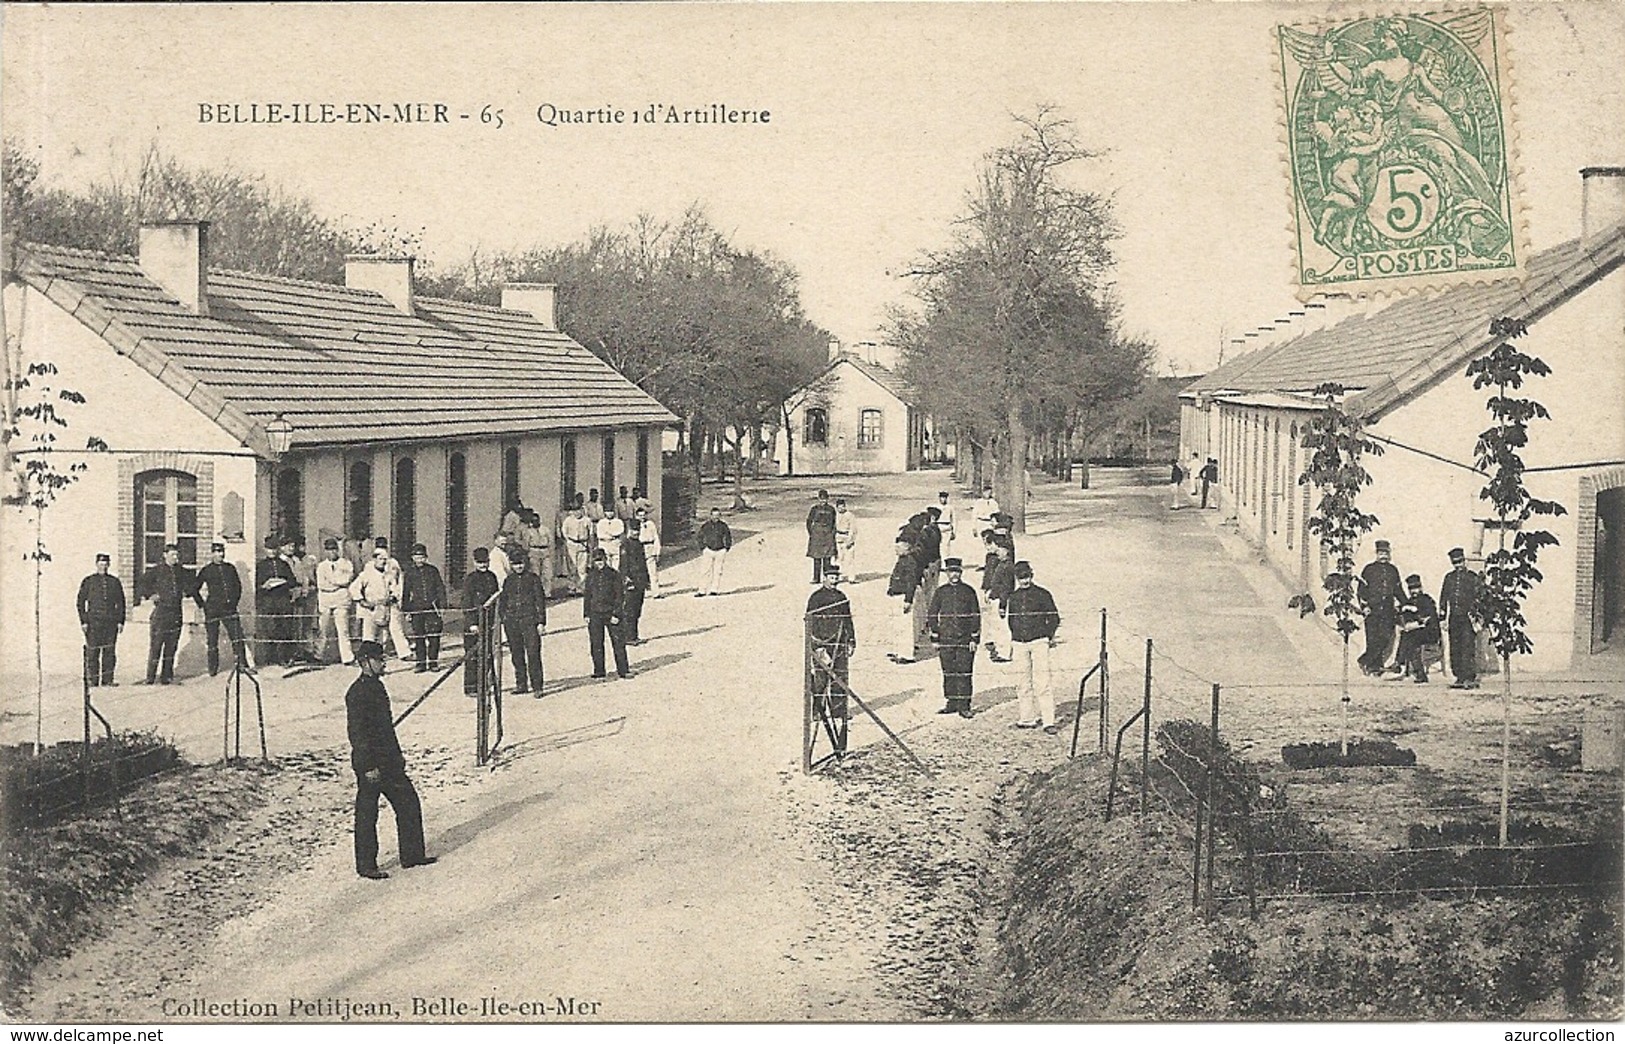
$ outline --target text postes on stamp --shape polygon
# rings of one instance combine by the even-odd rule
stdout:
[[[1303,294],[1331,290],[1378,291],[1521,275],[1523,260],[1509,170],[1510,146],[1503,83],[1504,49],[1498,12],[1480,10],[1354,18],[1343,22],[1278,28],[1294,204],[1297,278]]]

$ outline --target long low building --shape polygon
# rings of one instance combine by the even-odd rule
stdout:
[[[1297,481],[1307,465],[1301,440],[1319,403],[1310,394],[1318,384],[1336,382],[1347,390],[1344,408],[1367,419],[1384,452],[1363,461],[1375,481],[1359,497],[1359,507],[1379,518],[1360,560],[1370,560],[1369,541],[1388,538],[1401,573],[1420,573],[1428,591],[1438,594],[1449,548],[1462,546],[1477,569],[1500,538],[1492,507],[1479,497],[1487,477],[1475,468],[1476,437],[1493,422],[1485,407],[1488,390],[1474,390],[1465,365],[1491,348],[1490,321],[1508,315],[1530,323],[1518,347],[1546,361],[1553,373],[1527,383],[1523,391],[1550,409],[1551,419],[1533,422],[1524,456],[1531,495],[1562,503],[1567,515],[1537,521],[1560,540],[1539,557],[1543,577],[1524,607],[1535,647],[1528,666],[1554,668],[1625,656],[1625,222],[1625,168],[1597,168],[1583,171],[1585,226],[1581,238],[1532,255],[1525,283],[1463,286],[1444,292],[1412,295],[1300,336],[1288,336],[1219,367],[1182,391],[1181,453],[1218,459],[1220,504],[1292,588],[1322,597],[1322,580],[1331,567],[1306,523],[1315,507],[1313,490]]]
[[[250,591],[259,546],[267,533],[292,534],[318,553],[325,537],[342,538],[353,555],[375,535],[387,535],[402,558],[413,543],[424,543],[454,589],[469,566],[472,548],[489,542],[508,506],[522,501],[552,526],[559,507],[576,491],[641,486],[655,505],[661,504],[661,434],[677,420],[667,409],[557,328],[551,284],[511,284],[498,308],[416,295],[411,258],[365,255],[347,259],[345,286],[209,269],[207,222],[179,221],[143,226],[137,258],[31,244],[15,244],[4,287],[8,346],[16,373],[37,362],[55,365],[57,387],[80,393],[85,401],[59,410],[69,423],[51,451],[58,469],[86,465],[44,515],[39,635],[47,674],[77,676],[82,648],[73,599],[97,552],[107,552],[132,604],[131,625],[141,623],[149,607],[135,605],[135,579],[173,542],[187,565],[205,560],[210,542],[223,541]],[[34,576],[28,515],[11,514],[3,535],[0,600],[5,612],[4,677],[34,670]],[[145,627],[126,628],[120,677],[136,678],[147,653]],[[284,433],[290,448],[276,454],[268,429]],[[20,466],[38,450],[19,443]],[[105,453],[85,449],[91,436],[106,444]]]

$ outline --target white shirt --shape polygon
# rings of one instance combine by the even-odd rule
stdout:
[[[341,556],[335,560],[329,561],[325,559],[317,563],[315,575],[318,593],[318,606],[323,609],[331,609],[341,607],[350,600],[349,588],[355,577],[354,567],[350,560]]]
[[[618,543],[625,534],[625,524],[620,518],[610,515],[596,522],[596,535],[600,546],[613,542]]]

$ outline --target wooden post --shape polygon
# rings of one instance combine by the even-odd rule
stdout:
[[[1110,738],[1109,692],[1107,680],[1108,649],[1107,644],[1107,611],[1103,606],[1101,613],[1100,647],[1099,652],[1100,677],[1099,682],[1100,699],[1099,712],[1099,750],[1103,753],[1108,749]]]

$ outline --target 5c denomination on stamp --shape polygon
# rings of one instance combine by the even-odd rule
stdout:
[[[1499,12],[1480,10],[1354,18],[1339,23],[1278,27],[1295,223],[1297,281],[1304,295],[1330,290],[1375,291],[1520,276],[1524,260],[1510,175],[1510,144],[1502,76],[1506,60]]]

